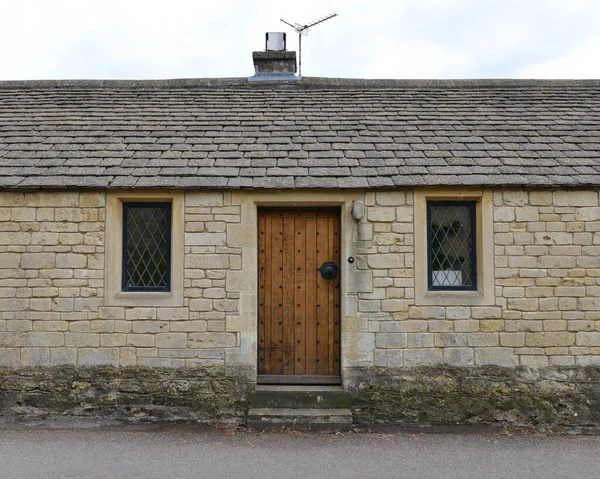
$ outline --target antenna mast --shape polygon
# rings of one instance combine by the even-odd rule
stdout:
[[[299,76],[301,76],[301,41],[302,35],[307,35],[309,30],[313,27],[317,25],[333,18],[337,16],[336,12],[332,14],[319,18],[309,24],[303,25],[297,24],[299,23],[292,24],[282,19],[280,21],[293,28],[299,35]]]

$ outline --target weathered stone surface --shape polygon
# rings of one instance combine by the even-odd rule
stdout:
[[[250,390],[251,371],[239,367],[234,370],[227,370],[221,367],[202,367],[183,369],[158,369],[143,367],[116,368],[108,366],[84,367],[57,366],[50,368],[45,367],[14,369],[0,369],[0,415],[19,416],[37,414],[91,416],[99,416],[144,421],[185,419],[207,423],[230,421],[242,423]],[[107,354],[114,363],[115,357],[108,352],[119,350],[83,349],[86,363],[105,362],[100,356]]]
[[[436,424],[476,424],[480,423],[503,424],[558,425],[595,425],[600,421],[600,410],[598,406],[597,390],[600,385],[600,369],[596,367],[579,368],[575,367],[558,367],[542,368],[536,375],[526,368],[513,369],[494,366],[472,367],[429,366],[414,368],[363,368],[350,370],[347,377],[347,391],[350,395],[355,424],[425,423]]]

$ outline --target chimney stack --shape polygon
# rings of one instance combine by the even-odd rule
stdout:
[[[267,32],[265,40],[265,51],[257,51],[253,52],[253,60],[256,74],[248,79],[251,81],[296,80],[301,78],[295,75],[297,70],[296,57],[296,51],[286,51],[286,34],[281,32]]]

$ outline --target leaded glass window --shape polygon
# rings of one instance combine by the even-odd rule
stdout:
[[[123,291],[170,291],[171,257],[171,203],[134,203],[123,203],[123,270],[122,287]]]
[[[429,201],[427,206],[428,260],[428,282],[429,290],[475,290],[477,285],[476,274],[476,227],[475,220],[476,203],[465,201],[460,202],[440,201]]]

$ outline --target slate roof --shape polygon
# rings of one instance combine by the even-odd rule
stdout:
[[[242,79],[219,79],[155,81],[60,81],[0,82],[0,188],[22,188],[299,188],[408,187],[420,185],[600,186],[600,81],[388,81],[305,78],[299,81],[281,83],[253,82]]]

